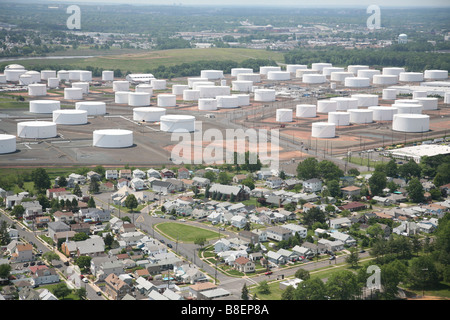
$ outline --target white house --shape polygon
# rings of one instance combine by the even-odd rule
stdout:
[[[109,180],[110,179],[114,179],[114,180],[118,179],[118,170],[106,170],[105,173],[105,178]]]
[[[231,223],[233,226],[241,229],[242,227],[243,229],[247,222],[247,219],[245,217],[238,215],[231,217]]]
[[[307,234],[307,229],[299,225],[295,224],[287,224],[279,226],[292,232],[292,236],[295,236],[295,233],[298,233],[301,238],[306,238]]]
[[[133,178],[131,181],[130,185],[132,189],[137,190],[141,190],[145,188],[145,181],[140,178]]]
[[[214,252],[216,253],[220,252],[227,251],[230,249],[230,241],[229,241],[226,239],[220,239],[214,243]]]
[[[221,222],[223,217],[223,214],[224,213],[215,211],[208,215],[207,220],[211,222],[212,224],[216,224]]]
[[[322,187],[322,181],[316,178],[314,178],[304,181],[303,182],[303,187],[305,192],[316,192],[321,191]]]
[[[283,182],[284,181],[280,178],[275,176],[270,176],[272,177],[267,178],[265,183],[267,187],[274,189],[280,188]]]
[[[330,226],[332,229],[336,229],[347,226],[351,226],[351,220],[345,217],[341,218],[333,219],[330,219]]]

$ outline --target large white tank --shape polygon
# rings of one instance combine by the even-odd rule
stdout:
[[[381,71],[380,70],[372,69],[360,69],[359,71],[358,69],[357,76],[359,78],[368,78],[372,81],[374,75],[380,75],[381,73]]]
[[[129,91],[129,87],[130,85],[129,81],[123,80],[115,80],[117,81],[113,81],[113,90],[114,92],[121,91]]]
[[[152,79],[151,82],[151,84],[154,90],[165,90],[166,88],[166,80],[162,79]]]
[[[47,94],[47,88],[46,84],[29,84],[28,87],[28,95],[31,96],[46,96]]]
[[[290,72],[295,74],[297,70],[306,69],[307,69],[307,65],[293,64],[287,64],[286,67],[286,71]]]
[[[303,83],[314,84],[318,84],[325,83],[326,81],[326,76],[321,74],[304,74],[302,77],[302,81]]]
[[[412,99],[422,98],[427,97],[427,91],[413,91],[412,95]]]
[[[282,108],[276,110],[276,121],[279,122],[292,122],[293,118],[293,110],[289,109]]]
[[[195,131],[195,117],[188,115],[165,115],[160,117],[160,130],[166,132],[191,132]]]
[[[231,93],[231,88],[228,86],[196,86],[196,90],[200,90],[200,98],[214,98],[221,95],[230,95]]]
[[[79,102],[76,102],[75,105],[76,110],[83,110],[87,111],[88,115],[102,115],[106,114],[106,106],[105,102],[97,101],[83,101]]]
[[[405,72],[405,68],[399,67],[386,67],[382,68],[382,75],[392,75],[399,76],[401,72],[402,73]]]
[[[395,100],[397,96],[397,89],[383,89],[382,94],[382,99],[385,100]]]
[[[396,104],[416,104],[421,105],[421,102],[417,99],[397,99],[393,102]]]
[[[212,111],[217,110],[217,100],[214,98],[200,98],[198,101],[198,109],[204,111]]]
[[[357,98],[349,97],[334,97],[329,99],[332,101],[336,101],[337,103],[335,112],[336,111],[345,111],[349,109],[357,109],[358,107],[358,100]]]
[[[237,80],[240,81],[251,81],[255,83],[257,83],[261,82],[261,78],[260,74],[256,73],[242,73],[237,75]]]
[[[83,98],[83,89],[81,88],[64,88],[64,99],[69,100],[82,100]]]
[[[350,113],[346,112],[329,112],[328,115],[328,123],[333,123],[337,126],[349,126],[350,124]]]
[[[324,67],[322,71],[322,74],[326,76],[331,76],[331,73],[336,72],[345,72],[345,69],[341,67]]]
[[[324,68],[328,67],[332,67],[332,64],[330,63],[312,63],[311,66],[311,70],[316,71],[322,72]]]
[[[353,73],[349,72],[332,72],[330,75],[330,79],[331,81],[344,82],[347,77],[354,77]]]
[[[320,71],[308,69],[297,69],[295,74],[296,76],[296,78],[304,78],[302,77],[306,74],[320,74]]]
[[[91,82],[92,80],[92,71],[84,70],[82,71],[80,71],[80,81],[84,81]]]
[[[196,90],[190,89],[188,90],[184,90],[183,93],[183,100],[188,101],[197,101],[200,97],[200,90]]]
[[[322,122],[314,122],[316,123],[312,123],[312,128],[311,135],[312,137],[321,138],[334,138],[335,136],[335,132],[336,126],[334,123]]]
[[[29,112],[33,113],[42,114],[50,114],[54,111],[60,109],[60,101],[56,100],[31,100],[29,103]]]
[[[7,82],[6,77],[6,75],[2,74],[0,74],[0,83],[6,83]]]
[[[59,85],[59,78],[55,77],[52,77],[47,79],[47,86],[50,88],[57,88]]]
[[[231,95],[227,96],[218,96],[216,97],[217,103],[217,108],[220,109],[224,109],[235,108],[239,107],[239,102],[238,97]]]
[[[326,113],[333,112],[337,111],[337,101],[327,99],[329,100],[318,100],[317,103],[317,113]]]
[[[256,89],[254,92],[254,100],[260,102],[271,102],[276,100],[276,91],[273,89]]]
[[[246,92],[251,92],[253,84],[253,82],[252,81],[236,80],[237,81],[232,81],[232,89],[233,91]]]
[[[128,97],[130,92],[128,91],[116,91],[115,94],[115,103],[120,104],[128,104]]]
[[[398,82],[398,76],[396,75],[386,75],[382,74],[384,75],[374,75],[372,80],[373,82],[373,84],[384,85],[390,85],[397,84]]]
[[[176,95],[172,94],[158,94],[157,97],[157,106],[162,107],[175,107],[176,105]]]
[[[4,74],[6,76],[6,80],[12,82],[18,82],[21,75],[25,74],[27,70],[23,69],[6,69],[5,67]]]
[[[200,78],[206,78],[209,80],[216,80],[224,78],[223,71],[221,70],[201,70]]]
[[[351,65],[347,66],[347,71],[352,73],[355,77],[356,76],[359,70],[366,70],[370,68],[368,65]]]
[[[260,68],[260,72],[258,72],[262,75],[267,75],[269,71],[281,71],[281,67],[277,66],[261,66]]]
[[[231,75],[232,77],[236,77],[239,75],[237,74],[246,73],[253,73],[253,69],[251,68],[232,68],[231,71]]]
[[[114,81],[114,71],[112,70],[106,70],[102,71],[102,81]]]
[[[423,109],[423,106],[419,104],[409,104],[403,103],[401,104],[392,104],[392,107],[394,107],[398,109],[398,114],[421,114]]]
[[[81,88],[84,95],[85,94],[89,94],[89,82],[73,82],[72,84],[72,88]]]
[[[33,80],[32,76],[31,75],[23,74],[19,76],[19,85],[28,85],[34,83]]]
[[[80,75],[81,71],[84,71],[82,70],[68,70],[69,74],[69,80],[72,81],[79,81],[80,79]]]
[[[424,73],[424,77],[425,79],[434,80],[443,80],[448,79],[448,71],[446,70],[425,70]]]
[[[32,70],[24,72],[24,75],[28,75],[31,76],[31,83],[36,83],[40,82],[41,79],[40,72]]]
[[[351,95],[352,98],[356,98],[358,101],[357,107],[362,107],[377,106],[378,104],[379,99],[378,95],[372,94],[355,94]]]
[[[370,85],[370,78],[351,77],[346,77],[344,83],[345,87],[360,88],[365,87],[369,87]]]
[[[151,94],[147,92],[129,92],[128,97],[128,105],[131,106],[138,107],[149,106],[150,104]]]
[[[444,99],[444,103],[446,104],[450,104],[450,92],[445,92]]]
[[[41,73],[41,80],[45,80],[45,81],[49,79],[47,78],[53,78],[57,76],[57,75],[55,70],[43,70],[39,73]]]
[[[399,81],[402,82],[420,82],[424,80],[424,74],[420,72],[403,72],[399,74]]]
[[[69,71],[65,70],[60,70],[57,72],[57,76],[60,81],[68,81],[70,80],[69,75],[70,75]]]
[[[151,96],[153,93],[153,87],[149,84],[140,84],[135,87],[135,92],[146,92],[150,94]]]
[[[154,107],[139,107],[133,109],[133,120],[137,121],[154,122],[158,122],[160,121],[160,117],[166,114],[166,109],[162,108]]]
[[[193,83],[192,88],[194,90],[199,90],[199,87],[204,86],[215,86],[215,83],[211,81],[198,81]]]
[[[393,119],[393,114],[397,114],[398,110],[396,107],[382,106],[371,106],[367,108],[373,111],[373,120],[376,121],[392,121]]]
[[[234,96],[238,98],[238,105],[239,107],[243,106],[247,106],[250,105],[250,95],[248,94],[235,94],[231,96]]]
[[[316,113],[316,109],[317,109],[316,105],[310,104],[298,104],[300,105],[296,105],[296,117],[307,118],[313,118],[317,116]]]
[[[422,110],[437,110],[438,108],[438,98],[434,97],[419,97],[415,99],[417,100],[422,104],[423,108]]]
[[[53,122],[57,124],[66,125],[79,125],[86,124],[87,120],[88,112],[84,110],[64,109],[62,110],[57,110],[53,111]]]
[[[172,94],[178,95],[182,95],[184,90],[188,90],[189,88],[189,86],[188,85],[184,85],[176,84],[172,86]]]
[[[93,146],[97,147],[106,148],[122,148],[131,147],[133,144],[133,131],[128,130],[116,129],[106,129],[102,130],[97,130],[93,131]]]
[[[48,121],[26,121],[17,123],[17,133],[18,137],[35,139],[57,137],[57,128],[55,123]]]
[[[269,71],[267,74],[267,79],[270,80],[281,81],[285,80],[289,80],[291,79],[291,75],[290,72],[286,71]]]
[[[206,78],[194,77],[193,77],[186,79],[188,80],[188,84],[189,88],[193,88],[194,87],[194,83],[199,82],[208,82],[208,79]]]
[[[350,109],[346,111],[350,114],[350,123],[359,124],[373,123],[373,111],[369,109]]]
[[[0,154],[4,154],[11,153],[16,151],[16,137],[15,135],[5,134],[0,134]]]
[[[430,117],[428,115],[416,114],[395,114],[393,118],[392,130],[397,131],[414,133],[421,132],[425,132],[429,131],[429,121]]]

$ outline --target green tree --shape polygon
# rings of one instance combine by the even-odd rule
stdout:
[[[296,271],[295,276],[295,277],[304,281],[310,279],[310,273],[309,271],[302,268],[300,268]]]
[[[82,288],[77,289],[76,292],[76,296],[81,300],[85,300],[87,296],[87,291],[86,289],[81,287]]]
[[[433,287],[439,283],[439,275],[437,270],[435,264],[430,256],[420,256],[422,257],[413,258],[409,265],[408,280],[417,288],[429,288]]]
[[[83,241],[89,238],[89,237],[86,233],[82,232],[78,232],[80,233],[76,233],[73,238],[73,241]]]
[[[91,259],[93,259],[89,256],[81,256],[76,259],[75,263],[81,270],[85,270],[89,269],[91,263]]]
[[[262,294],[270,294],[270,288],[267,281],[265,280],[260,282],[257,288],[257,291]]]
[[[72,192],[75,195],[79,197],[82,197],[82,192],[80,187],[79,184],[75,184],[74,188]]]
[[[415,161],[411,159],[406,163],[404,164],[398,169],[399,175],[407,180],[409,180],[413,177],[420,177],[421,172],[421,168],[420,167]]]
[[[129,194],[125,200],[125,206],[131,211],[129,212],[133,212],[134,209],[138,207],[138,202],[134,194]]]
[[[7,222],[3,220],[0,224],[0,244],[1,246],[5,246],[9,244],[11,240],[9,234],[7,226]]]
[[[357,168],[352,168],[350,169],[349,169],[347,173],[349,174],[347,175],[354,176],[359,176],[360,174],[359,170],[355,169]]]
[[[8,279],[10,275],[11,269],[12,269],[10,264],[0,264],[0,279]]]
[[[378,195],[382,194],[382,190],[386,187],[387,184],[386,175],[385,173],[380,171],[375,171],[369,179],[369,184],[371,192],[371,194],[375,196]]]
[[[326,282],[327,293],[331,298],[333,300],[353,300],[360,295],[362,288],[358,282],[355,274],[348,270],[343,270],[334,273],[329,277],[327,283]]]
[[[281,300],[295,300],[295,289],[294,287],[290,285],[283,291],[281,296]]]
[[[321,178],[326,181],[334,180],[338,181],[340,177],[344,177],[344,173],[335,163],[328,160],[323,160],[318,164],[317,168]]]
[[[11,213],[18,219],[22,218],[25,211],[25,208],[21,205],[15,205]]]
[[[61,282],[63,283],[58,283],[53,292],[56,297],[62,300],[67,296],[70,295],[71,291],[67,286],[65,282]]]
[[[249,300],[249,294],[248,289],[245,283],[244,284],[242,288],[241,295],[241,299],[244,300]]]
[[[232,179],[228,173],[224,171],[223,171],[219,173],[218,177],[218,181],[220,184],[224,184],[226,185],[230,183],[231,183]]]
[[[346,262],[351,265],[352,268],[356,268],[358,266],[359,262],[359,256],[358,252],[356,248],[351,248],[349,249],[350,253],[345,259]]]
[[[109,233],[104,237],[104,242],[106,247],[108,248],[112,248],[111,247],[114,241],[114,237]]]
[[[414,202],[419,203],[424,201],[424,190],[422,185],[420,182],[419,178],[412,178],[409,182],[407,188],[409,198]]]
[[[318,162],[316,158],[309,157],[304,160],[298,164],[296,171],[297,171],[297,177],[300,179],[306,180],[314,178],[318,178],[320,176],[318,170]]]
[[[194,241],[194,244],[198,245],[201,249],[205,244],[206,242],[206,238],[204,237],[198,236],[200,237],[196,237]]]
[[[325,285],[321,279],[317,278],[312,278],[299,283],[295,292],[295,296],[296,300],[327,300],[327,290]]]
[[[58,186],[61,187],[66,187],[67,185],[67,180],[64,176],[60,176],[62,177],[59,177],[58,182]]]
[[[89,192],[92,194],[98,193],[100,189],[100,186],[98,180],[94,179],[91,179],[91,181],[89,185]]]
[[[309,227],[310,227],[315,223],[317,222],[324,223],[326,222],[326,217],[324,212],[318,207],[313,207],[308,210],[308,211],[303,213],[303,223]]]
[[[331,180],[327,182],[326,186],[330,193],[330,196],[335,197],[340,197],[341,195],[341,189],[338,180]]]
[[[407,268],[405,264],[399,260],[395,260],[387,264],[381,265],[381,283],[383,290],[381,290],[384,298],[388,300],[393,300],[397,296],[399,283],[404,281],[407,277]]]
[[[37,168],[32,171],[31,174],[32,181],[34,182],[34,186],[38,191],[40,193],[44,192],[45,190],[50,188],[51,185],[49,176],[47,172],[44,168]]]
[[[385,172],[388,177],[396,178],[398,175],[398,167],[396,161],[393,159],[391,159],[386,165],[385,170],[386,168],[386,172]]]
[[[54,252],[50,251],[49,251],[45,253],[44,253],[42,257],[49,262],[53,261],[54,260],[60,260],[60,258],[58,254]]]
[[[95,208],[96,206],[96,205],[95,201],[93,197],[90,197],[87,204],[89,208]]]
[[[212,171],[209,171],[205,172],[205,173],[203,177],[210,180],[210,182],[212,182],[216,181],[217,177],[216,173]]]

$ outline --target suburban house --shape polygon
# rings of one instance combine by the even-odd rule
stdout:
[[[280,249],[276,252],[279,254],[284,257],[286,261],[297,261],[299,257],[298,253],[284,249]]]
[[[234,196],[236,201],[239,201],[248,200],[249,196],[249,192],[243,187],[234,186],[218,184],[212,184],[209,191],[211,194],[215,192],[219,193],[226,196],[229,200],[232,194]]]
[[[275,227],[271,227],[266,229],[267,233],[267,237],[268,239],[272,239],[278,241],[287,240],[292,236],[292,232],[289,230],[277,226]]]
[[[175,173],[172,171],[168,169],[165,168],[160,171],[161,177],[162,179],[169,178],[175,178]]]
[[[281,178],[274,176],[267,178],[265,182],[265,185],[270,188],[275,189],[280,188],[283,182],[283,181]]]
[[[296,246],[292,248],[292,251],[298,254],[299,257],[303,257],[307,259],[313,258],[315,253],[309,248],[308,248],[301,246],[296,245]]]
[[[56,242],[57,242],[57,240],[55,236],[56,234],[57,233],[70,231],[71,230],[70,226],[63,222],[59,221],[55,221],[55,222],[48,223],[48,236],[53,240]]]
[[[67,181],[72,180],[72,181],[74,185],[77,184],[83,185],[86,184],[86,177],[82,175],[74,173],[73,173],[69,175]]]
[[[36,270],[36,271],[32,277],[30,283],[34,286],[45,285],[53,283],[56,283],[60,281],[59,275],[56,272],[54,268],[44,268]]]
[[[209,185],[210,185],[210,180],[206,178],[198,177],[194,177],[192,180],[192,185],[197,186],[203,188]]]
[[[247,220],[244,216],[236,215],[231,218],[231,225],[240,229],[244,228],[247,222]]]
[[[247,175],[243,174],[237,174],[239,175],[235,175],[232,179],[233,183],[239,184],[240,183],[247,178]]]
[[[286,258],[282,255],[278,253],[273,251],[269,251],[266,256],[268,261],[274,263],[278,265],[280,264],[284,264],[287,262]]]
[[[14,262],[28,262],[33,260],[34,259],[33,252],[33,246],[29,243],[25,244],[19,243],[18,242],[11,254],[11,260]]]
[[[316,192],[321,191],[322,187],[322,182],[320,179],[314,178],[304,181],[303,182],[303,188],[305,192]]]
[[[66,193],[71,193],[67,191],[66,192],[66,188],[51,188],[53,189],[48,189],[46,190],[46,194],[47,198],[51,199],[58,196],[63,193],[66,194]]]
[[[131,180],[132,176],[132,172],[131,169],[121,169],[123,170],[119,170],[119,178],[124,178],[128,180]]]
[[[147,169],[147,176],[149,179],[152,178],[161,179],[161,175],[158,170],[153,169],[149,169],[148,171]]]
[[[250,231],[244,231],[246,230],[239,232],[239,235],[238,233],[239,238],[246,240],[251,244],[255,244],[259,243],[259,235]]]
[[[344,244],[342,241],[338,240],[332,241],[325,239],[319,239],[318,242],[319,246],[321,244],[325,246],[327,250],[332,252],[344,250]]]
[[[168,194],[175,190],[173,189],[175,188],[172,183],[164,181],[158,180],[154,180],[151,185],[154,192],[159,192],[163,194]]]
[[[340,189],[344,197],[348,197],[352,198],[354,196],[359,196],[362,189],[356,186],[348,186]]]
[[[100,184],[99,189],[100,192],[113,192],[115,189],[115,185],[111,182],[107,181],[109,182],[107,182]]]
[[[142,179],[142,180],[146,178],[146,173],[143,171],[139,169],[136,169],[132,171],[132,176],[133,178],[137,178]]]
[[[136,191],[145,189],[145,181],[143,179],[139,178],[133,178],[130,183],[130,187]]]
[[[131,287],[125,282],[121,280],[118,276],[113,273],[111,273],[105,280],[105,285],[104,289],[107,294],[112,297],[113,300],[120,300],[127,294],[131,293]]]
[[[338,229],[344,227],[350,227],[351,225],[352,224],[350,219],[345,217],[341,218],[331,219],[329,220],[330,224],[330,227],[333,229]]]
[[[348,210],[352,212],[366,209],[367,206],[363,203],[357,202],[353,202],[349,203],[339,207],[340,210]]]
[[[295,233],[298,233],[301,238],[306,238],[307,234],[307,229],[299,225],[295,224],[286,224],[284,225],[280,225],[280,227],[288,230],[291,231],[292,236],[295,236]]]
[[[243,257],[238,257],[234,262],[234,268],[239,271],[244,273],[248,273],[255,272],[255,265],[252,261],[247,258]]]
[[[100,181],[101,179],[101,175],[96,172],[92,171],[89,171],[86,175],[87,180],[91,181],[94,180]]]
[[[120,177],[119,176],[118,170],[106,170],[105,173],[105,178],[108,180],[116,180]]]
[[[178,173],[177,178],[180,179],[188,179],[190,178],[190,174],[189,170],[183,167],[183,168],[178,169]]]

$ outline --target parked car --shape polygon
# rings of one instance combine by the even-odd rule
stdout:
[[[335,260],[336,258],[334,255],[330,257],[329,260]]]
[[[100,296],[102,295],[101,291],[97,291],[96,293],[99,297]]]
[[[264,273],[266,274],[264,275],[270,275],[274,273],[272,271],[268,271]]]
[[[167,245],[169,248],[173,248],[172,244],[168,243]]]

